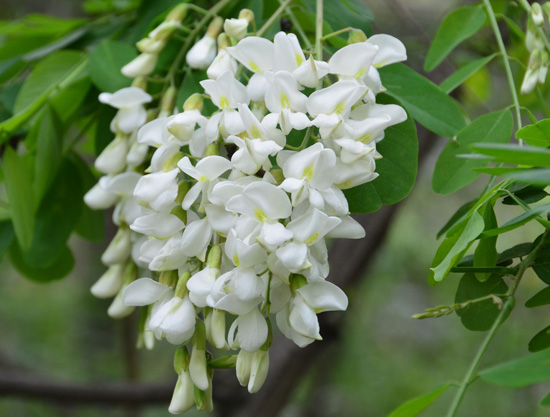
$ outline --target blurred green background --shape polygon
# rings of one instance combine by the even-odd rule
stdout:
[[[451,196],[441,196],[432,191],[430,183],[436,158],[446,141],[439,142],[420,173],[417,184],[411,195],[401,206],[387,240],[382,243],[375,263],[358,288],[349,293],[350,307],[346,313],[344,336],[340,343],[325,354],[300,384],[282,415],[322,417],[341,416],[386,416],[405,400],[427,392],[446,381],[461,379],[483,337],[482,333],[471,332],[463,328],[457,316],[419,321],[410,318],[428,307],[453,303],[459,276],[455,274],[434,289],[427,284],[427,272],[438,243],[434,235],[460,205],[476,195],[484,185],[485,179]],[[107,243],[92,244],[73,237],[77,267],[67,279],[47,285],[39,285],[21,278],[5,262],[1,263],[0,296],[0,371],[21,370],[62,381],[86,382],[119,381],[128,378],[126,348],[132,342],[132,324],[113,321],[105,314],[110,301],[95,299],[89,292],[90,287],[104,269],[98,260]],[[392,34],[402,39],[408,47],[410,65],[420,69],[431,36],[445,13],[460,2],[378,0],[366,2],[375,14],[374,32]],[[518,390],[489,386],[477,380],[468,392],[459,416],[542,417],[550,414],[537,404],[550,390],[549,384]],[[531,273],[524,280],[518,292],[517,308],[501,330],[485,358],[483,367],[527,354],[527,344],[531,337],[543,327],[541,316],[550,313],[549,307],[528,310],[520,306],[542,286]],[[31,417],[69,416],[73,417],[168,416],[167,405],[146,407],[137,412],[118,407],[52,405],[29,399],[0,398],[0,416]],[[488,72],[480,71],[459,93],[471,116],[506,104],[500,77],[489,78]],[[73,16],[80,13],[80,1],[57,1],[3,0],[0,4],[2,18],[14,18],[33,11],[61,16]],[[173,346],[159,342],[153,352],[139,351],[139,380],[150,382],[164,382],[174,377],[172,366]],[[500,237],[498,248],[503,250],[517,243],[533,240],[542,230],[535,225]],[[443,416],[453,394],[452,387],[422,416],[437,417]],[[461,53],[468,55],[468,47],[480,51],[493,48],[491,34],[485,34],[486,43],[474,40]],[[513,206],[499,206],[498,218],[502,222],[520,213]],[[455,58],[459,64],[462,55],[459,51]]]

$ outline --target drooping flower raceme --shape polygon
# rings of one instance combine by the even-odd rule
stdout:
[[[120,228],[101,259],[109,268],[92,289],[94,296],[115,298],[109,314],[119,318],[141,307],[140,342],[151,349],[155,338],[180,346],[175,363],[178,380],[170,408],[171,413],[182,413],[195,404],[201,409],[211,409],[212,370],[217,367],[236,367],[238,380],[255,393],[265,380],[269,366],[272,314],[282,334],[302,347],[322,338],[317,313],[347,309],[346,294],[329,281],[327,238],[362,238],[366,231],[350,216],[348,203],[343,191],[376,179],[377,144],[384,139],[384,130],[408,118],[401,106],[377,104],[375,95],[384,89],[376,68],[406,59],[403,43],[388,35],[376,35],[341,48],[327,61],[316,60],[304,52],[296,35],[280,32],[271,40],[246,34],[253,17],[250,11],[243,11],[238,19],[214,20],[205,35],[197,38],[185,57],[190,68],[206,69],[209,78],[199,83],[205,93],[187,96],[181,114],[175,107],[176,89],[168,87],[157,105],[146,91],[144,79],[135,79],[133,87],[99,97],[101,101],[119,109],[111,126],[116,137],[96,161],[96,168],[105,175],[85,197],[87,204],[100,210],[115,205],[114,221]],[[163,48],[155,43],[173,29],[160,29],[141,42],[142,54],[158,53]],[[207,343],[218,349],[239,350],[237,354],[224,359],[211,359]],[[140,145],[142,159],[127,157],[131,148]],[[226,317],[234,316],[230,328],[226,328]]]

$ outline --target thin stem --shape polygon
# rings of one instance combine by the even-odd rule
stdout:
[[[550,232],[546,231],[536,248],[519,264],[517,274],[506,294],[507,298],[500,312],[477,352],[455,396],[446,416],[449,417],[455,417],[466,391],[468,387],[475,378],[478,367],[488,347],[492,341],[503,322],[514,307],[515,300],[514,295],[521,280],[525,272],[533,263],[538,254],[542,249],[544,240]]]
[[[516,115],[518,130],[522,127],[520,106],[516,89],[510,65],[508,56],[496,19],[495,15],[489,0],[483,0],[485,6],[490,19],[491,25],[499,47],[500,51],[502,55],[505,69],[514,104]]]
[[[351,31],[352,29],[351,27],[347,27],[334,32],[330,33],[326,35],[321,38],[321,41],[326,41],[326,40],[344,33]]]
[[[315,41],[315,45],[316,59],[321,61],[323,57],[322,43],[323,29],[323,0],[316,0],[316,24]]]
[[[292,8],[289,7],[287,10],[287,15],[293,26],[296,30],[300,36],[305,45],[305,49],[311,50],[314,48],[313,47],[307,35],[292,11]],[[279,0],[279,3],[282,4],[284,0]]]
[[[281,14],[282,14],[292,1],[293,0],[285,0],[273,14],[265,23],[260,29],[257,34],[257,36],[262,36],[270,27]]]

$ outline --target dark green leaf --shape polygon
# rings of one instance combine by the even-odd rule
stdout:
[[[61,123],[65,126],[76,117],[79,115],[82,110],[82,106],[81,105],[91,87],[90,78],[86,77],[76,82],[75,82],[50,99],[50,103],[57,113],[59,115]]]
[[[456,140],[451,140],[447,145],[441,154],[436,164],[432,181],[433,189],[437,192],[443,194],[448,194],[460,189],[474,181],[481,174],[471,169],[486,165],[488,161],[457,158],[458,154],[469,153],[469,146],[474,143],[484,142],[493,143],[508,143],[513,129],[513,118],[509,110],[504,110],[495,112],[484,115],[474,121],[469,125],[458,133]]]
[[[457,264],[474,241],[484,229],[484,223],[483,218],[476,210],[470,217],[465,219],[458,225],[453,228],[454,232],[443,241],[436,253],[430,269],[429,282],[433,285],[443,280],[449,273],[452,268]]]
[[[550,185],[550,169],[529,169],[527,170],[519,170],[503,175],[507,178],[513,179],[518,182],[529,184],[537,186],[545,186]]]
[[[16,236],[22,248],[26,249],[30,247],[35,222],[34,211],[34,202],[32,184],[32,168],[30,156],[20,157],[11,147],[7,147],[4,153],[3,160],[3,171],[7,195],[10,206],[10,212]]]
[[[96,156],[100,154],[107,145],[114,139],[114,135],[110,129],[110,125],[112,120],[116,115],[117,109],[113,108],[109,106],[101,106],[98,112],[98,117],[96,126],[95,130],[94,145]]]
[[[541,306],[550,304],[550,287],[547,287],[540,291],[528,300],[526,301],[525,306],[529,308],[533,308]]]
[[[523,257],[531,253],[533,243],[528,242],[519,244],[500,253],[497,259],[497,264],[501,264],[519,257]]]
[[[498,385],[514,388],[520,388],[550,380],[550,350],[545,350],[503,364],[497,365],[481,372],[480,376],[482,380],[488,383]]]
[[[35,162],[35,178],[33,188],[35,195],[35,199],[37,204],[41,201],[42,197],[46,191],[51,185],[56,175],[61,159],[63,145],[63,141],[61,125],[58,115],[49,105],[46,105],[40,119],[37,124],[38,125],[37,134],[37,148]]]
[[[450,385],[446,384],[440,387],[439,387],[424,395],[417,397],[406,402],[393,411],[388,417],[415,417],[419,415],[427,408],[445,392]]]
[[[12,58],[12,59],[0,62],[0,83],[5,83],[25,68],[27,64],[17,58]]]
[[[14,266],[25,276],[31,280],[41,283],[47,283],[51,281],[60,279],[66,276],[74,267],[74,258],[70,250],[67,246],[64,246],[59,253],[56,258],[53,259],[49,266],[41,268],[33,264],[27,263],[26,259],[22,256],[21,251],[15,241],[10,248],[10,259]]]
[[[4,254],[12,243],[14,236],[14,231],[12,223],[8,220],[0,221],[0,257],[4,255]]]
[[[51,186],[45,194],[36,214],[36,223],[30,248],[22,253],[23,258],[33,267],[42,268],[49,267],[66,245],[67,240],[73,229],[80,215],[82,208],[84,191],[81,183],[80,174],[73,162],[66,158],[61,161],[57,175]]]
[[[532,146],[542,147],[545,148],[550,146],[550,119],[545,119],[534,124],[526,126],[516,132],[516,138],[525,140],[524,141],[528,144]]]
[[[345,191],[346,196],[350,205],[350,211],[355,213],[374,212],[384,205],[394,204],[407,196],[414,185],[417,171],[418,149],[417,137],[415,125],[410,115],[407,121],[389,128],[385,132],[385,138],[377,146],[377,150],[382,154],[383,158],[377,162],[377,171],[380,175],[373,181]],[[378,102],[386,104],[396,101],[386,96],[379,96]]]
[[[477,153],[488,156],[488,159],[500,162],[521,165],[546,167],[550,167],[550,150],[533,147],[521,147],[517,145],[509,145],[486,143],[482,143],[471,146],[471,148]]]
[[[525,203],[529,204],[536,203],[549,195],[545,192],[543,188],[538,187],[521,185],[522,187],[515,191],[509,190],[517,197]],[[517,202],[509,196],[506,196],[502,201],[503,204],[508,205],[517,205]]]
[[[516,217],[506,223],[501,227],[489,230],[483,232],[480,237],[483,238],[493,236],[507,232],[517,228],[542,215],[546,215],[550,210],[550,203],[534,207],[519,216]]]
[[[440,84],[440,88],[447,94],[451,92],[463,83],[470,77],[479,70],[489,63],[497,54],[492,54],[492,55],[478,59],[466,65],[459,69],[454,73],[447,78]]]
[[[469,300],[474,300],[491,294],[498,295],[505,294],[508,288],[506,284],[500,276],[496,275],[491,275],[485,282],[480,282],[473,273],[467,273],[461,278],[455,298],[455,303],[462,303]],[[490,329],[501,310],[499,305],[490,300],[487,300],[479,302],[473,303],[461,309],[457,310],[457,314],[461,319],[462,324],[469,330],[474,331],[486,331]]]
[[[543,407],[550,407],[550,394],[549,394],[544,398],[543,399],[540,404]]]
[[[122,88],[130,86],[132,80],[126,77],[120,72],[121,68],[137,56],[135,48],[125,43],[109,40],[105,40],[94,50],[90,56],[90,61],[89,70],[92,81],[100,91],[112,93]]]
[[[542,247],[536,256],[534,260],[533,269],[539,278],[544,282],[550,286],[550,243],[548,238],[542,243]],[[537,238],[533,244],[533,247],[537,246],[540,242],[540,238],[545,235],[542,235]]]
[[[452,50],[462,42],[472,36],[484,25],[486,18],[485,12],[481,6],[465,6],[454,10],[447,15],[439,28],[427,54],[424,66],[424,71],[430,71],[437,67],[449,54]]]
[[[496,249],[496,245],[498,236],[493,236],[491,237],[479,239],[478,245],[474,253],[473,266],[476,267],[491,267],[496,266],[496,264],[498,253]],[[485,230],[488,230],[499,227],[497,221],[491,202],[484,207],[483,217],[485,224]],[[490,277],[489,273],[476,272],[475,275],[479,281],[485,281]]]
[[[410,68],[402,64],[393,64],[379,69],[384,86],[388,89],[387,93],[400,101],[415,120],[430,130],[443,137],[454,137],[466,124],[464,116],[458,104],[436,85]]]
[[[65,50],[63,51],[58,51],[48,56],[38,63],[24,83],[17,98],[14,109],[15,114],[21,112],[34,102],[44,93],[58,85],[82,63],[84,56],[82,52]]]
[[[529,342],[528,348],[530,352],[538,352],[546,349],[550,347],[550,326],[548,326],[535,335]]]

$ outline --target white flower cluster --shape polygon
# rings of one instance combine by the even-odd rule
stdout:
[[[541,33],[544,29],[544,13],[548,18],[550,15],[550,3],[545,3],[543,7],[538,3],[533,3],[530,7],[530,14],[528,20],[527,30],[525,38],[525,45],[530,54],[526,72],[521,87],[521,94],[527,94],[533,91],[537,84],[544,84],[550,64],[550,56],[542,37],[546,35]]]
[[[218,41],[218,54],[210,54],[207,79],[200,83],[206,93],[189,96],[181,113],[163,111],[147,123],[144,106],[152,97],[135,86],[111,94],[101,94],[100,100],[120,109],[111,126],[117,137],[96,160],[96,168],[105,175],[86,196],[86,203],[97,209],[116,204],[114,221],[121,228],[101,259],[110,268],[91,290],[96,296],[108,297],[117,294],[109,313],[119,318],[136,306],[146,306],[142,332],[145,345],[152,348],[153,336],[177,345],[193,341],[190,355],[186,347],[178,348],[175,364],[179,376],[170,411],[181,414],[196,403],[201,410],[210,408],[214,362],[208,360],[207,341],[216,349],[241,349],[233,359],[239,382],[254,393],[261,387],[267,375],[271,337],[270,315],[275,313],[278,330],[302,347],[321,339],[317,313],[347,309],[348,300],[343,291],[326,279],[329,273],[326,238],[363,238],[365,231],[350,215],[344,190],[376,179],[377,142],[384,138],[384,129],[407,119],[405,111],[399,106],[376,104],[375,95],[384,90],[376,68],[406,59],[404,44],[389,35],[376,35],[364,41],[341,48],[326,62],[307,58],[295,34],[277,33],[273,42],[264,38],[245,35],[250,16],[227,20]],[[212,115],[202,114],[205,97],[218,108]],[[196,57],[209,55],[197,49],[187,57],[189,65],[197,67]],[[286,140],[297,130],[303,143],[292,146]],[[226,315],[235,316],[227,333]],[[144,176],[135,167],[148,163]],[[173,101],[174,91],[163,98],[164,103]],[[148,147],[155,151],[146,161]]]

